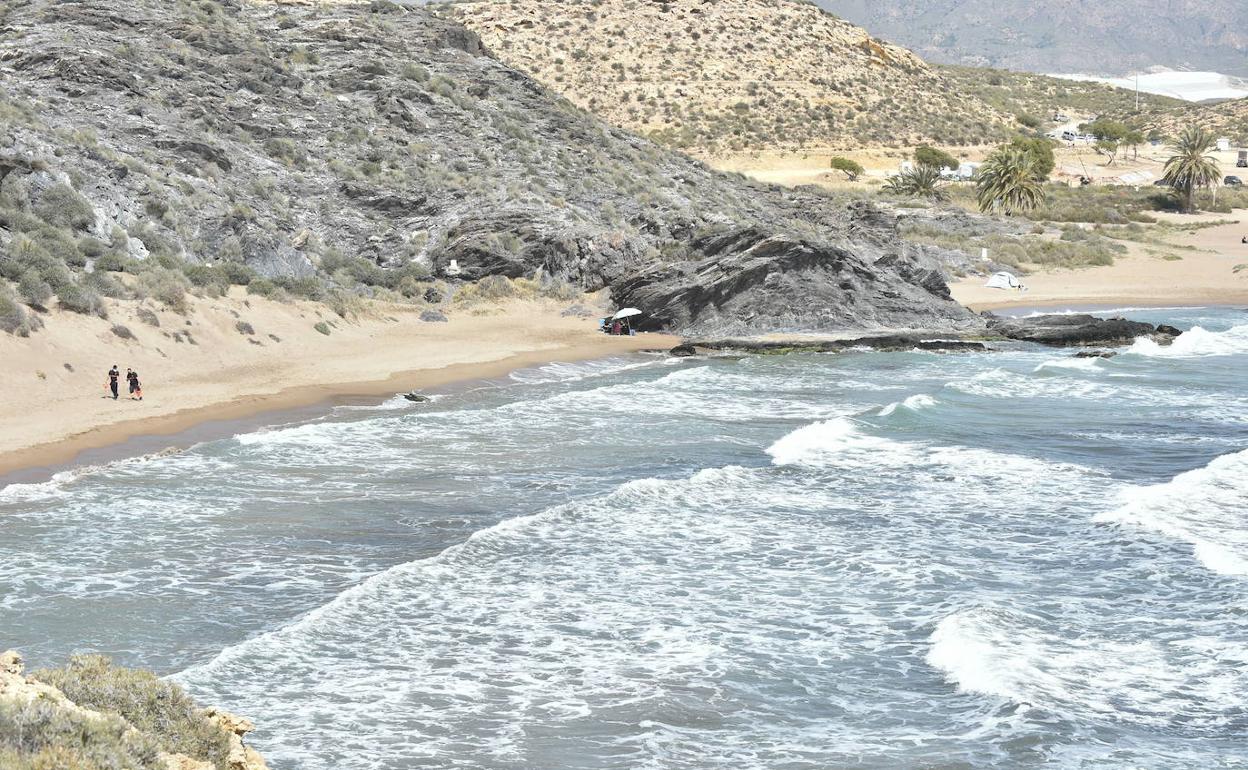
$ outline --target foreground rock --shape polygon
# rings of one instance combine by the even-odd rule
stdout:
[[[989,332],[1010,339],[1061,347],[1086,346],[1115,346],[1128,345],[1141,337],[1148,337],[1162,344],[1169,344],[1181,332],[1173,327],[1159,327],[1147,323],[1118,318],[1103,319],[1089,314],[1067,315],[1052,314],[1026,318],[990,318],[989,323]]]
[[[262,756],[243,742],[243,736],[255,729],[250,721],[218,709],[207,708],[195,716],[201,730],[216,731],[214,740],[220,743],[216,761],[162,750],[169,737],[155,732],[143,732],[114,711],[89,708],[79,705],[58,688],[26,673],[21,655],[11,650],[0,654],[0,766],[21,768],[104,767],[100,762],[107,758],[109,767],[158,768],[165,770],[269,770]],[[186,714],[175,713],[180,701],[190,703],[180,691],[148,674],[139,674],[157,685],[136,698],[126,688],[133,688],[134,676],[119,683],[102,683],[99,689],[109,691],[91,694],[98,699],[114,698],[132,708],[169,709],[169,713],[155,714],[151,720],[170,729]],[[202,731],[196,741],[203,744]],[[123,676],[136,673],[120,670]]]

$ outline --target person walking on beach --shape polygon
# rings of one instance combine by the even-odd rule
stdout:
[[[137,372],[128,368],[127,373],[127,379],[129,387],[129,395],[132,400],[143,401],[141,386]]]
[[[114,364],[108,372],[108,387],[111,392],[113,400],[117,400],[119,395],[119,385],[120,373],[116,364]]]

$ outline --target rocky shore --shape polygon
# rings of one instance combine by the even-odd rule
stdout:
[[[197,710],[181,689],[150,674],[114,668],[98,656],[76,657],[66,669],[26,674],[23,659],[16,651],[0,653],[0,766],[8,770],[38,770],[115,767],[148,770],[269,770],[264,758],[242,740],[255,726],[248,720],[215,708]],[[93,684],[88,706],[76,701],[49,681],[70,681],[75,688]],[[172,746],[186,747],[197,756],[168,749]]]
[[[693,338],[670,350],[668,354],[678,357],[727,352],[778,354],[794,352],[823,353],[866,349],[879,352],[914,350],[946,352],[972,352],[987,351],[991,342],[1009,341],[1030,342],[1053,347],[1071,347],[1090,348],[1125,346],[1140,338],[1147,338],[1163,345],[1171,344],[1183,331],[1172,326],[1133,321],[1119,317],[1105,319],[1088,314],[1052,314],[1018,318],[1003,318],[984,313],[983,328],[967,333],[957,333],[949,337],[915,334],[892,334],[825,339],[804,335],[775,338]],[[1084,350],[1077,354],[1082,358],[1094,355],[1108,357],[1112,352]]]

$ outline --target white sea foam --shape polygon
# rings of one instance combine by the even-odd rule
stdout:
[[[1148,338],[1139,338],[1126,352],[1133,355],[1162,358],[1187,358],[1224,356],[1248,354],[1248,325],[1240,325],[1221,332],[1212,332],[1197,326],[1182,334],[1169,345],[1163,346]]]
[[[184,451],[180,448],[173,447],[134,457],[121,459],[105,463],[86,465],[55,473],[48,481],[32,483],[13,483],[0,488],[0,503],[13,502],[31,502],[61,497],[66,494],[65,486],[75,481],[95,474],[127,468],[178,455]]]
[[[1111,629],[1065,627],[1019,611],[980,607],[957,612],[941,620],[930,638],[926,662],[944,674],[961,692],[1007,699],[1021,705],[1041,707],[1084,722],[1090,716],[1165,726],[1180,718],[1184,725],[1218,726],[1243,708],[1240,693],[1248,683],[1248,671],[1241,665],[1246,655],[1221,639],[1179,639],[1167,642],[1145,637],[1116,638]]]
[[[1100,362],[1104,359],[1098,358],[1080,358],[1072,356],[1064,358],[1054,359],[1042,362],[1033,370],[1036,374],[1048,369],[1070,369],[1082,371],[1101,371]]]
[[[1119,507],[1095,516],[1093,521],[1138,526],[1191,545],[1198,560],[1207,568],[1222,575],[1248,577],[1248,520],[1244,517],[1248,508],[1248,450],[1216,458],[1205,467],[1183,473],[1166,483],[1129,489],[1122,493]]]
[[[931,396],[926,394],[916,394],[906,398],[900,402],[894,402],[882,408],[879,412],[879,416],[888,416],[896,412],[900,407],[911,411],[917,411],[934,406],[938,404],[938,400]]]
[[[613,359],[595,360],[571,363],[557,362],[534,368],[517,370],[509,375],[510,379],[518,383],[529,384],[570,383],[597,377],[603,377],[637,369],[652,367],[674,362],[679,363],[682,359],[652,357],[644,360],[628,359]]]

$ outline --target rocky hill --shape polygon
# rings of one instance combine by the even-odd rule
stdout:
[[[1248,99],[1240,99],[1211,105],[1186,105],[1178,109],[1151,110],[1139,117],[1140,121],[1168,136],[1176,136],[1186,125],[1196,125],[1204,127],[1218,136],[1228,137],[1239,147],[1248,147]]]
[[[878,211],[848,207],[813,191],[785,191],[724,174],[595,119],[489,55],[474,34],[453,22],[389,3],[321,5],[249,3],[236,0],[133,0],[129,2],[36,0],[0,4],[0,277],[14,281],[31,307],[51,301],[85,312],[103,312],[93,294],[124,293],[132,283],[112,281],[110,270],[148,276],[156,294],[182,273],[201,286],[265,276],[293,293],[368,295],[384,290],[429,300],[429,274],[446,275],[453,259],[466,277],[541,275],[589,290],[630,285],[628,300],[639,295],[638,275],[660,267],[683,274],[748,274],[713,296],[683,295],[702,304],[652,316],[652,325],[704,331],[810,327],[940,326],[974,321]],[[918,67],[899,53],[872,45],[873,57],[889,59],[888,67]]]
[[[746,150],[816,147],[908,146],[925,141],[956,145],[983,143],[1006,135],[1013,119],[950,87],[946,80],[910,51],[872,37],[866,31],[826,13],[813,4],[791,0],[598,0],[592,3],[569,3],[562,0],[466,0],[436,7],[474,30],[493,53],[571,100],[619,125],[704,156]]]
[[[1248,77],[1248,5],[1238,0],[1209,0],[1202,2],[1176,2],[1172,0],[1119,0],[1096,3],[1085,0],[1051,0],[1041,3],[1018,0],[817,0],[822,7],[912,49],[930,61],[1043,72],[1118,75],[1154,66],[1219,72]]]
[[[269,770],[263,757],[242,740],[254,727],[250,721],[217,709],[200,709],[178,685],[163,681],[150,672],[113,667],[105,657],[89,655],[74,656],[64,669],[42,669],[28,676],[18,652],[0,652],[0,766],[7,770],[102,770],[109,767],[130,770]]]

